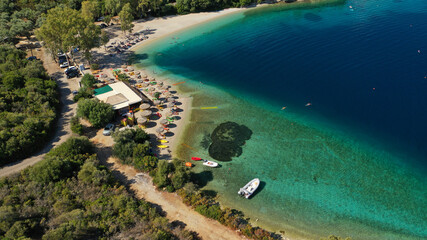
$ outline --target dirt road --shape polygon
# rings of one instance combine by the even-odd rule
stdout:
[[[142,198],[149,202],[159,205],[162,210],[166,212],[166,217],[171,221],[178,220],[186,224],[187,229],[197,232],[202,239],[211,240],[226,240],[245,239],[236,232],[222,225],[218,222],[207,218],[201,215],[183,203],[178,195],[174,193],[162,192],[156,190],[148,174],[137,173],[133,167],[120,164],[117,159],[111,157],[111,148],[113,144],[113,141],[111,137],[102,135],[102,130],[98,130],[97,135],[90,140],[97,146],[98,153],[98,157],[102,163],[106,165],[111,170],[115,177],[123,183],[129,186],[135,193],[138,198]]]

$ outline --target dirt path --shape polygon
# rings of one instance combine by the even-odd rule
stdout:
[[[120,164],[117,159],[111,157],[111,148],[114,142],[111,137],[102,136],[102,130],[98,130],[96,136],[91,139],[97,148],[98,157],[102,163],[106,165],[112,172],[116,178],[124,184],[128,185],[135,193],[138,198],[142,198],[149,202],[153,203],[160,206],[162,210],[166,212],[166,217],[171,221],[178,220],[186,224],[187,229],[198,233],[201,238],[208,240],[225,240],[246,239],[238,234],[238,233],[222,225],[218,222],[207,218],[201,215],[183,203],[177,194],[157,191],[154,186],[150,177],[146,174],[139,173],[132,167]]]
[[[63,69],[59,68],[58,64],[53,61],[52,57],[47,54],[40,48],[39,51],[33,50],[35,56],[43,61],[43,64],[49,75],[56,79],[59,87],[61,106],[60,114],[57,123],[54,135],[42,150],[31,157],[20,161],[9,164],[0,169],[0,178],[20,171],[29,166],[33,165],[43,159],[44,155],[54,147],[60,144],[70,137],[72,133],[70,129],[69,121],[74,114],[75,113],[77,104],[72,101],[72,91],[78,89],[78,78],[67,79],[63,73]]]

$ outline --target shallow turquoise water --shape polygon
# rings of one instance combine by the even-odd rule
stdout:
[[[180,88],[194,97],[190,127],[185,136],[185,143],[199,150],[195,151],[182,147],[178,154],[185,158],[192,156],[209,157],[202,141],[219,124],[228,120],[250,127],[254,134],[243,147],[242,155],[222,164],[221,168],[211,170],[198,165],[194,170],[207,181],[205,188],[216,190],[221,202],[227,206],[243,210],[256,224],[300,238],[314,239],[331,234],[350,236],[354,239],[427,239],[427,199],[425,162],[426,104],[425,60],[416,49],[427,49],[427,4],[421,1],[351,1],[334,4],[301,5],[298,10],[288,10],[290,5],[253,10],[228,16],[167,37],[139,50],[140,65],[151,69],[159,75],[177,82],[187,80]],[[241,199],[236,194],[239,188],[254,177],[258,177],[266,184],[251,200]],[[218,110],[199,110],[200,106],[218,106]],[[308,102],[314,103],[310,109],[303,105]],[[279,109],[284,105],[289,106],[284,112]]]

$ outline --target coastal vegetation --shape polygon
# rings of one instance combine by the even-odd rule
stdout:
[[[0,166],[15,160],[26,157],[39,150],[48,139],[48,135],[56,117],[56,109],[59,104],[57,88],[56,82],[50,78],[44,69],[42,63],[37,60],[29,61],[25,59],[26,53],[16,49],[10,45],[5,44],[0,46]]]
[[[131,239],[198,239],[196,234],[176,226],[163,217],[156,208],[146,201],[137,199],[115,180],[109,170],[104,166],[99,164],[91,142],[85,137],[74,137],[49,152],[41,162],[11,177],[0,179],[0,238],[5,239]]]
[[[165,189],[169,192],[173,192],[183,187],[190,179],[190,173],[188,169],[186,169],[182,161],[176,160],[169,162],[166,160],[160,160],[151,152],[150,148],[149,135],[144,130],[137,128],[139,129],[128,129],[116,132],[112,135],[115,142],[113,149],[113,155],[117,157],[124,164],[132,165],[136,169],[140,171],[147,172],[153,177],[153,183],[160,189]]]
[[[114,133],[113,137],[115,144],[113,147],[113,155],[120,159],[123,164],[131,165],[140,171],[147,172],[153,177],[153,182],[158,188],[171,192],[177,191],[184,203],[192,207],[198,212],[204,216],[218,221],[224,225],[235,230],[239,229],[242,234],[253,239],[261,239],[265,240],[272,239],[280,239],[280,236],[257,227],[253,227],[244,216],[241,212],[228,208],[222,209],[219,203],[215,201],[215,198],[206,191],[200,191],[198,186],[189,180],[195,177],[184,165],[184,162],[176,159],[170,162],[166,160],[160,160],[150,152],[149,137],[143,130],[139,129],[128,129]]]
[[[193,208],[202,215],[215,220],[228,227],[234,230],[238,230],[243,235],[252,239],[262,240],[281,239],[280,235],[275,234],[258,227],[254,227],[249,223],[249,219],[245,218],[243,213],[234,209],[226,208],[221,208],[220,204],[215,200],[214,196],[207,191],[200,190],[196,184],[192,183],[187,183],[184,187],[177,192],[185,204]]]
[[[114,111],[111,105],[100,101],[96,99],[83,99],[78,102],[77,111],[77,116],[83,118],[87,120],[91,123],[93,127],[98,128],[104,127],[107,124],[113,119],[114,115]]]
[[[112,0],[85,1],[79,0],[46,1],[34,0],[26,1],[20,0],[16,1],[12,0],[0,0],[0,42],[16,43],[20,37],[25,37],[29,38],[34,33],[34,29],[40,28],[36,33],[38,39],[44,41],[46,47],[54,55],[59,49],[66,51],[70,50],[74,47],[79,46],[83,51],[88,61],[91,57],[89,50],[100,45],[100,36],[101,32],[100,28],[95,25],[93,22],[101,16],[108,25],[114,16],[118,15],[121,22],[123,31],[130,31],[132,28],[132,20],[153,16],[155,17],[176,14],[184,14],[207,11],[214,11],[232,7],[241,7],[260,2],[259,0],[224,0],[220,1],[208,0],[174,0],[170,1],[148,0],[130,0],[126,1]]]

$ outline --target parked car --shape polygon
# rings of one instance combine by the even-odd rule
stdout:
[[[103,135],[107,136],[111,135],[112,131],[113,132],[115,127],[114,124],[110,123],[108,124],[107,124],[103,131]]]
[[[72,71],[70,72],[66,75],[68,79],[72,78],[77,77],[80,75],[78,71]]]
[[[37,57],[33,56],[31,56],[27,58],[27,60],[32,61],[33,60],[37,60]]]
[[[58,61],[61,68],[64,68],[69,66],[68,60],[66,55],[64,54],[58,56]]]
[[[66,73],[67,75],[67,73],[78,69],[76,68],[78,67],[72,66],[69,67],[64,70],[65,75]]]
[[[80,75],[79,70],[74,66],[70,66],[72,67],[68,67],[64,72],[67,77],[67,78],[71,78],[76,77]]]

